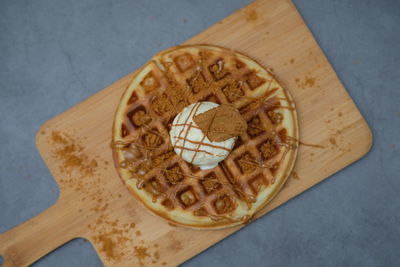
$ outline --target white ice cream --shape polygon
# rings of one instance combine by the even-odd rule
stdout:
[[[215,168],[220,161],[224,160],[229,154],[235,143],[236,137],[231,138],[222,142],[212,142],[207,138],[193,120],[194,116],[205,112],[220,105],[212,102],[199,102],[190,105],[183,109],[184,110],[175,117],[170,133],[170,139],[176,153],[182,157],[186,161],[198,166],[203,170]]]

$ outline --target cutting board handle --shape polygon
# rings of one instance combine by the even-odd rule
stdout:
[[[53,250],[71,240],[79,235],[79,227],[74,226],[73,220],[78,214],[75,207],[65,201],[59,199],[55,204],[43,212],[25,222],[6,232],[0,235],[0,255],[3,259],[3,263],[0,267],[19,266],[28,266]]]

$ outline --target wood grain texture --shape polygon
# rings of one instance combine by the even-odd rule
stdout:
[[[7,232],[0,235],[0,253],[4,258],[4,266],[26,266],[74,237],[84,237],[91,241],[105,266],[138,266],[143,265],[174,266],[190,258],[234,232],[241,227],[215,231],[197,231],[173,226],[146,211],[130,194],[121,181],[112,163],[112,153],[110,147],[112,121],[119,99],[132,78],[132,73],[44,124],[37,134],[37,147],[60,187],[60,198],[54,205],[41,214]],[[286,0],[259,0],[240,10],[186,42],[191,44],[200,43],[215,44],[235,49],[252,57],[273,70],[276,76],[294,97],[298,110],[301,142],[320,145],[324,148],[304,145],[300,146],[298,158],[292,177],[274,200],[256,216],[261,216],[365,155],[372,144],[372,134],[364,120],[292,3]],[[82,147],[83,151],[79,152],[84,162],[97,161],[94,173],[87,174],[78,167],[66,169],[64,160],[56,155],[57,146],[51,138],[54,131],[69,135],[68,140]]]

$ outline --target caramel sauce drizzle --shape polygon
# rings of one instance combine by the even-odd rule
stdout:
[[[207,145],[204,141],[206,137],[207,133],[203,133],[203,136],[201,140],[198,144],[195,152],[191,160],[191,162],[192,164],[194,160],[197,155],[199,148],[200,150],[201,145]],[[217,111],[214,115],[213,120],[215,119]],[[196,116],[197,113],[195,111],[195,115],[194,113],[193,117]],[[210,126],[212,123],[211,121]],[[202,103],[201,101],[200,103]]]
[[[196,115],[197,110],[201,105],[201,101],[200,103],[196,103],[194,107],[191,110],[189,114],[185,120],[184,124],[189,127],[186,132],[185,138],[186,139],[189,132],[190,131],[190,125],[187,125],[189,120],[192,115],[192,113],[195,109],[196,110],[195,113]],[[178,139],[182,135],[185,129],[185,126],[183,126],[178,136]],[[176,141],[174,145],[175,147],[176,145],[179,140],[176,140]],[[180,153],[180,156],[182,156],[183,150],[183,148]],[[185,139],[184,141],[183,145],[184,147],[185,141]]]
[[[188,121],[193,111],[195,116],[201,104],[201,102],[191,110],[190,114],[186,119],[185,123],[179,123],[171,125],[173,126],[183,126],[174,145],[177,148],[181,149],[180,155],[181,157],[184,149],[195,152],[191,161],[192,163],[199,152],[203,152],[212,155],[214,154],[199,148],[204,145],[229,151],[231,150],[221,146],[204,143],[205,135],[201,141],[194,141],[187,138],[191,128],[200,128],[192,123],[188,124]],[[263,107],[269,109],[282,108],[294,110],[291,106],[291,101],[278,97],[271,97],[272,94],[278,90],[278,88],[269,89],[273,80],[271,80],[268,87],[267,92],[263,95],[261,99],[236,94],[235,97],[243,97],[248,99],[253,102],[249,104],[243,109],[247,112],[257,108],[257,112]],[[227,194],[232,198],[232,191],[245,201],[250,210],[252,204],[258,199],[255,195],[246,194],[226,171],[229,183],[223,182],[218,179],[218,183],[224,187],[219,190],[217,194]],[[157,191],[152,197],[152,201],[156,202],[158,197],[162,196],[172,201],[174,205],[178,204],[177,194],[185,184],[181,182],[177,182],[175,187],[170,188],[167,193]],[[253,216],[247,215],[234,219],[225,215],[220,215],[206,210],[206,216],[215,221],[226,220],[232,222],[249,222]],[[151,150],[146,152],[144,162],[151,155],[154,148],[138,144],[136,140],[127,140],[123,141],[116,141],[110,145],[116,148],[120,148],[132,143],[136,146]],[[295,148],[296,146],[287,142],[282,142],[280,140],[275,143],[285,148],[285,150],[280,158],[277,162],[279,165],[284,159],[288,151]],[[155,167],[163,173],[174,172],[190,179],[202,180],[204,177],[174,171]],[[169,65],[162,63],[167,70],[163,71],[171,87],[178,86],[173,76],[169,70]],[[266,162],[261,160],[255,160],[250,163],[253,163],[259,168],[270,168],[275,164],[270,160]],[[203,207],[206,199],[204,196],[197,202],[188,209],[192,210]],[[325,147],[318,145],[306,144],[286,135],[287,140],[296,141],[303,145],[311,146],[321,148]],[[136,186],[139,190],[143,188],[146,181],[147,180],[138,178]],[[189,149],[185,147],[185,141],[197,144],[196,149]],[[203,71],[203,66],[202,59],[199,60],[200,65],[195,68],[199,71]],[[217,61],[219,71],[223,71],[223,61]],[[279,100],[283,100],[288,101],[289,107],[282,106]],[[210,86],[215,91],[221,82],[215,80],[216,86]],[[176,146],[180,139],[184,141],[182,146]],[[253,103],[257,103],[249,110],[245,110],[248,107]],[[186,96],[187,92],[183,90],[186,103],[188,98]],[[178,123],[181,120],[182,112],[177,119]],[[155,134],[165,137],[165,136],[148,129]],[[245,82],[241,80],[237,82],[241,85]],[[187,126],[186,136],[182,136]],[[224,169],[224,164],[219,166]],[[177,109],[178,105],[173,108]],[[167,93],[168,100],[170,98]]]
[[[193,155],[190,163],[193,163],[198,153],[205,153],[214,156],[219,156],[208,151],[200,149],[202,145],[203,146],[207,146],[213,148],[221,149],[222,150],[231,151],[231,149],[226,148],[222,146],[215,145],[204,142],[206,137],[205,133],[200,141],[189,140],[188,136],[191,128],[201,129],[193,123],[189,123],[190,118],[196,116],[200,107],[204,102],[199,102],[192,108],[189,114],[184,123],[179,123],[182,113],[179,114],[177,121],[178,123],[171,125],[174,126],[181,126],[182,128],[177,137],[173,146],[175,148],[181,149],[180,156],[182,156],[184,150],[196,152]],[[189,142],[198,146],[194,149],[185,147],[185,142]],[[179,147],[177,144],[179,140],[183,140],[183,144]],[[182,135],[185,131],[187,130],[183,138]]]
[[[181,153],[184,150],[196,152],[194,153],[197,154],[199,152],[201,152],[214,156],[214,154],[208,151],[199,149],[197,148],[193,149],[184,147],[185,146],[175,146],[175,148],[181,149]],[[191,163],[193,162],[194,158],[194,156],[191,161]]]
[[[229,152],[230,151],[232,150],[227,148],[226,148],[222,146],[215,145],[207,143],[204,143],[200,141],[195,141],[188,139],[186,139],[186,141],[191,143],[196,144],[204,145],[214,148],[225,150]],[[179,137],[177,137],[177,139],[182,140],[185,138]]]
[[[326,147],[322,145],[317,144],[313,144],[305,143],[299,140],[299,144],[302,145],[316,148],[325,149]]]
[[[170,126],[186,126],[188,125],[183,123],[179,123],[177,124],[173,124]],[[196,125],[192,125],[192,128],[200,129],[201,128]]]

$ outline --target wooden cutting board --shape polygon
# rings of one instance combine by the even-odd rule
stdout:
[[[197,231],[173,226],[146,211],[130,194],[120,180],[114,167],[110,145],[113,116],[121,95],[131,80],[132,73],[99,92],[88,99],[47,122],[41,127],[36,137],[37,147],[60,187],[60,197],[52,207],[35,217],[7,232],[0,235],[0,253],[4,258],[4,266],[26,266],[73,238],[82,237],[90,241],[106,266],[138,266],[143,265],[174,266],[190,258],[241,228],[240,227],[216,231]],[[282,83],[292,94],[298,108],[301,142],[298,158],[293,174],[284,188],[272,202],[259,213],[258,217],[280,205],[353,162],[367,153],[372,143],[372,135],[365,121],[343,86],[293,4],[287,0],[259,0],[238,11],[186,42],[214,44],[232,48],[249,55],[273,70]]]

